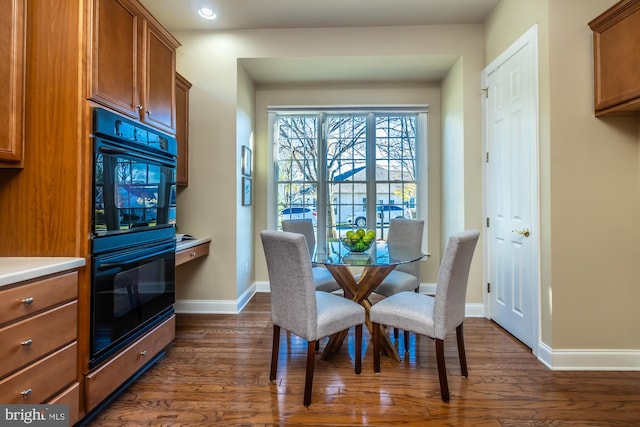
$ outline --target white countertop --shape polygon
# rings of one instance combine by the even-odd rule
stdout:
[[[201,244],[206,243],[211,241],[211,238],[193,238],[195,239],[183,240],[176,243],[176,251],[180,251],[189,248],[200,245]]]
[[[68,270],[84,266],[85,262],[85,258],[67,257],[0,257],[0,286],[8,285]]]

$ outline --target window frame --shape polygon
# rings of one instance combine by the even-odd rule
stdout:
[[[328,182],[326,175],[327,140],[325,132],[326,115],[335,113],[354,114],[367,114],[367,120],[372,120],[373,126],[367,126],[368,130],[367,140],[375,141],[375,116],[383,115],[416,114],[415,179],[417,190],[416,218],[423,219],[428,225],[428,180],[427,160],[428,154],[427,133],[428,106],[382,106],[360,107],[268,107],[268,143],[270,147],[268,153],[269,157],[267,203],[267,224],[270,229],[277,229],[278,218],[277,201],[276,163],[278,146],[275,140],[278,115],[318,115],[319,136],[318,147],[318,169],[316,203],[315,208],[318,213],[316,231],[320,229],[326,230],[326,186]],[[376,144],[367,144],[367,182],[375,182],[376,164],[375,156]],[[377,202],[367,204],[366,214],[368,218],[375,218],[377,213]],[[367,185],[366,201],[376,200],[376,185]],[[326,233],[317,233],[317,242],[321,245],[325,240]],[[424,247],[428,239],[426,226],[423,241]]]

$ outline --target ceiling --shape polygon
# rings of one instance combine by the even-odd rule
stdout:
[[[238,0],[139,0],[170,32],[189,31],[226,31],[230,30],[383,26],[457,24],[475,24],[483,22],[500,0]],[[243,65],[252,79],[258,83],[289,83],[374,81],[379,82],[398,81],[421,82],[435,82],[442,79],[456,60],[455,56],[434,55],[392,57],[373,57],[329,58],[267,58],[243,60]],[[218,19],[211,21],[204,20],[197,15],[197,9],[204,6],[214,9]]]

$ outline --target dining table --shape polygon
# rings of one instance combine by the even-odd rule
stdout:
[[[366,314],[365,321],[366,326],[373,337],[373,325],[369,317],[369,311],[372,305],[369,298],[374,291],[390,273],[394,269],[399,265],[422,260],[426,255],[419,249],[398,244],[391,244],[384,240],[378,240],[367,250],[363,252],[353,252],[338,239],[333,239],[317,247],[313,259],[314,264],[325,266],[343,290],[345,298],[349,298],[363,306]],[[400,362],[400,357],[397,350],[384,330],[384,325],[378,325],[381,329],[379,336],[381,337],[380,352]],[[339,351],[348,332],[344,331],[331,336],[323,351],[322,358],[326,360],[331,354]],[[357,273],[361,269],[361,273]]]

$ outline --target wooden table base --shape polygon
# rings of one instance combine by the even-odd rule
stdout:
[[[366,326],[371,334],[373,326],[369,316],[369,311],[372,305],[368,299],[369,295],[379,286],[384,279],[395,267],[395,265],[371,265],[365,266],[358,282],[352,273],[348,265],[332,265],[330,264],[325,266],[342,288],[344,292],[344,296],[362,305],[365,309],[366,316],[365,321]],[[339,351],[343,342],[347,335],[347,331],[343,331],[330,337],[330,339],[323,352],[322,359],[325,360],[329,358],[331,354]],[[400,361],[400,357],[396,349],[391,342],[383,326],[379,325],[381,341],[380,346],[381,353]]]

